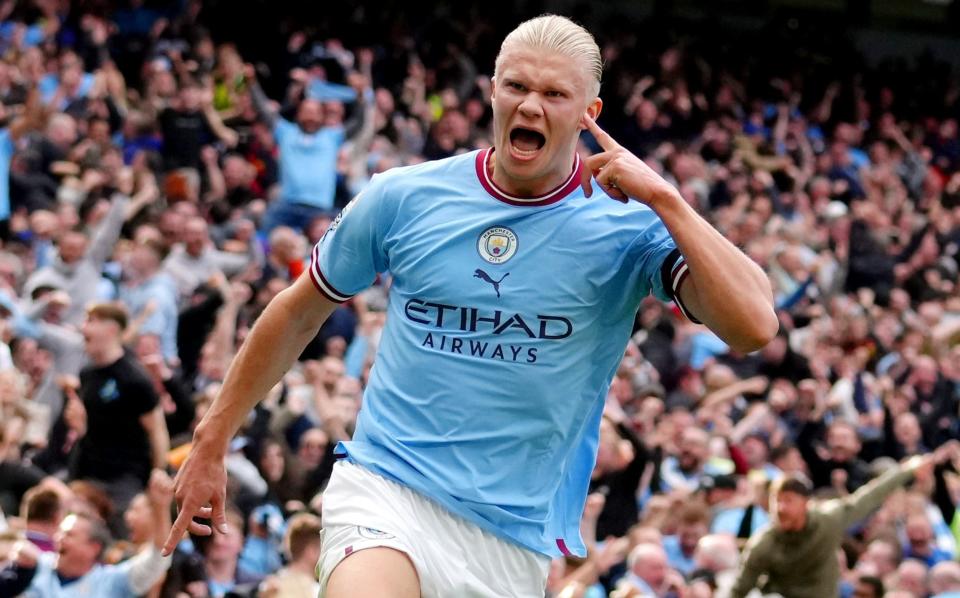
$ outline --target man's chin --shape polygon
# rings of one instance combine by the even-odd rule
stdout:
[[[534,157],[527,157],[519,156],[514,152],[512,147],[508,145],[507,150],[502,152],[500,161],[509,175],[513,178],[522,179],[535,179],[542,169],[541,166],[543,162],[544,153],[540,150]]]

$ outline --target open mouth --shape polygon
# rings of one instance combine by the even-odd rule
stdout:
[[[546,140],[543,134],[534,130],[522,127],[515,127],[510,132],[510,144],[515,153],[522,157],[533,157],[545,144]]]

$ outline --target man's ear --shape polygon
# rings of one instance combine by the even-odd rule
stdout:
[[[591,119],[596,120],[602,110],[603,101],[598,97],[596,97],[589,103],[585,111],[586,115]],[[586,126],[582,123],[580,126],[580,130],[585,130]]]
[[[491,95],[490,99],[492,102],[495,98],[496,92],[496,81],[495,77],[491,77]]]

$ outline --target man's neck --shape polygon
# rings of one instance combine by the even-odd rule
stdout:
[[[101,351],[94,351],[90,352],[90,358],[92,363],[100,367],[111,365],[123,357],[124,351],[122,345],[118,344],[115,344],[104,347]]]
[[[90,572],[96,563],[80,564],[65,562],[60,557],[57,562],[56,573],[62,577],[70,579],[75,579],[83,576]]]
[[[486,165],[488,173],[495,184],[507,193],[521,197],[534,197],[545,194],[558,187],[566,181],[572,171],[575,158],[572,154],[570,158],[565,164],[565,168],[538,179],[521,181],[509,177],[502,167],[498,167],[498,162],[495,149],[491,154]]]

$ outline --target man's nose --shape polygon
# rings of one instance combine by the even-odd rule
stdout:
[[[543,109],[538,97],[535,93],[528,93],[518,108],[519,112],[526,117],[536,118],[543,115]]]

